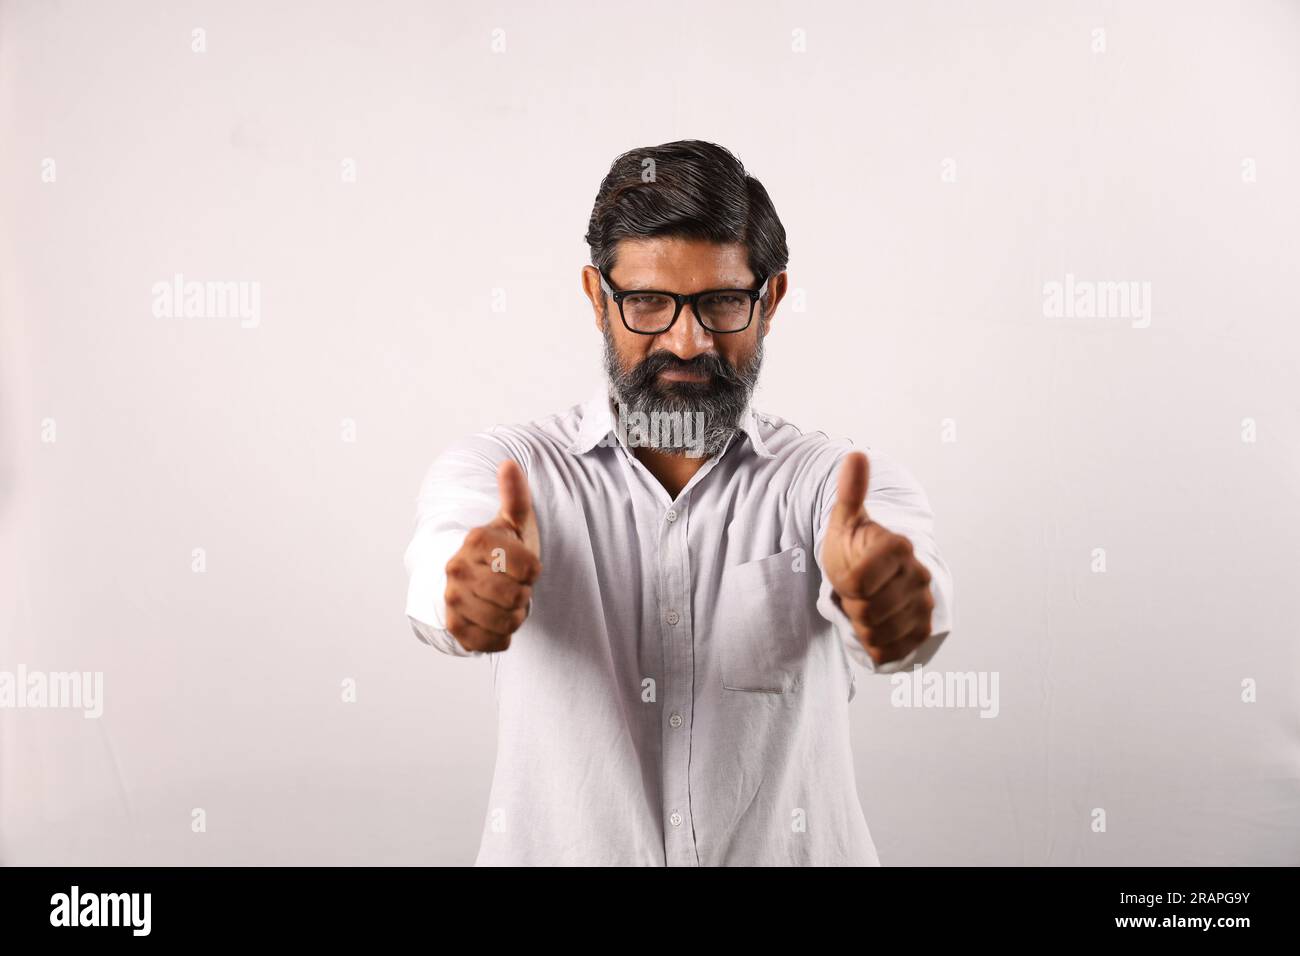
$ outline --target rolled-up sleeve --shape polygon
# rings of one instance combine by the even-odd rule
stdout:
[[[405,552],[404,563],[408,576],[406,614],[419,640],[455,657],[479,657],[485,652],[468,650],[447,630],[444,597],[446,586],[446,565],[462,545],[469,531],[492,520],[500,509],[496,475],[499,465],[509,457],[519,461],[527,474],[529,465],[523,445],[510,440],[504,429],[493,429],[460,441],[438,456],[425,475],[417,500],[415,532]]]
[[[871,673],[888,674],[929,663],[951,631],[953,624],[953,587],[951,574],[934,541],[932,509],[923,488],[905,467],[883,453],[868,448],[864,450],[869,460],[869,481],[865,507],[871,519],[894,533],[905,536],[912,544],[915,556],[931,574],[930,588],[934,601],[930,636],[901,660],[876,665],[856,636],[848,617],[833,599],[833,590],[824,572],[821,555],[823,539],[836,502],[839,470],[844,458],[852,449],[847,448],[838,455],[822,486],[816,517],[815,554],[822,576],[817,606],[820,613],[833,624],[850,659]]]

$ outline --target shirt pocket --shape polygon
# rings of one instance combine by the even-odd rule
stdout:
[[[795,692],[803,682],[805,662],[812,633],[811,616],[818,572],[806,548],[794,547],[770,556],[738,565],[723,573],[718,609],[719,658],[723,686],[726,690],[783,694]]]

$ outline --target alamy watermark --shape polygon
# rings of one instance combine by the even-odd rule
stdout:
[[[21,663],[15,672],[0,670],[0,709],[81,709],[86,719],[97,719],[103,714],[103,672],[48,672],[28,669]]]
[[[1147,281],[1105,281],[1079,280],[1071,273],[1067,273],[1063,281],[1049,281],[1043,284],[1043,315],[1048,318],[1129,319],[1133,328],[1148,328],[1151,323],[1151,283]]]
[[[924,670],[922,665],[916,663],[910,672],[900,671],[890,676],[892,706],[907,708],[980,708],[980,718],[995,718],[1000,711],[999,696],[999,671],[968,672]]]
[[[260,324],[261,313],[260,306],[261,294],[260,281],[208,281],[186,280],[183,274],[177,273],[169,280],[161,280],[152,286],[152,314],[159,318],[238,319],[242,328],[257,328]]]
[[[708,452],[705,440],[706,422],[703,412],[657,411],[648,413],[629,410],[625,404],[618,402],[618,413],[615,425],[616,439],[606,435],[601,441],[601,447],[612,447],[616,440],[630,448],[643,447],[682,452],[688,458],[702,457]]]
[[[130,927],[134,936],[148,936],[151,931],[151,893],[83,893],[78,885],[73,885],[68,893],[56,893],[51,898],[50,925],[54,927]]]

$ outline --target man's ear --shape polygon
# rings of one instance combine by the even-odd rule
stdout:
[[[788,290],[788,273],[784,271],[772,277],[769,281],[766,295],[760,303],[760,307],[767,306],[762,309],[761,333],[765,336],[769,331],[771,322],[775,315],[778,305],[784,298]]]
[[[596,328],[599,332],[604,332],[608,309],[608,300],[601,287],[599,271],[593,266],[583,266],[581,277],[583,291],[591,303]]]

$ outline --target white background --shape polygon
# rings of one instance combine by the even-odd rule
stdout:
[[[0,861],[11,863],[471,863],[478,844],[495,750],[488,663],[446,658],[415,640],[404,617],[403,553],[424,468],[449,441],[493,423],[525,421],[579,402],[600,378],[600,340],[578,287],[587,219],[599,181],[618,152],[684,137],[727,145],[767,187],[790,235],[790,279],[807,308],[778,315],[759,392],[759,408],[895,454],[927,488],[956,586],[956,629],[934,666],[999,673],[1000,714],[891,708],[889,678],[862,679],[852,708],[861,800],[884,864],[1231,864],[1300,862],[1300,661],[1292,612],[1300,561],[1297,215],[1300,208],[1300,3],[698,3],[7,3],[0,7],[0,667],[104,672],[105,714],[0,709]],[[1066,277],[1151,282],[1152,323],[1043,317],[1043,284]],[[150,288],[179,272],[192,279],[259,281],[262,320],[155,318]],[[193,808],[207,811],[207,833],[190,832]],[[192,29],[206,29],[207,52],[191,52]],[[192,549],[206,550],[207,572],[191,571]],[[1258,441],[1242,442],[1242,419],[1255,419]],[[356,161],[357,182],[340,182],[345,157]],[[1257,681],[1258,702],[1241,701],[1244,679]]]

